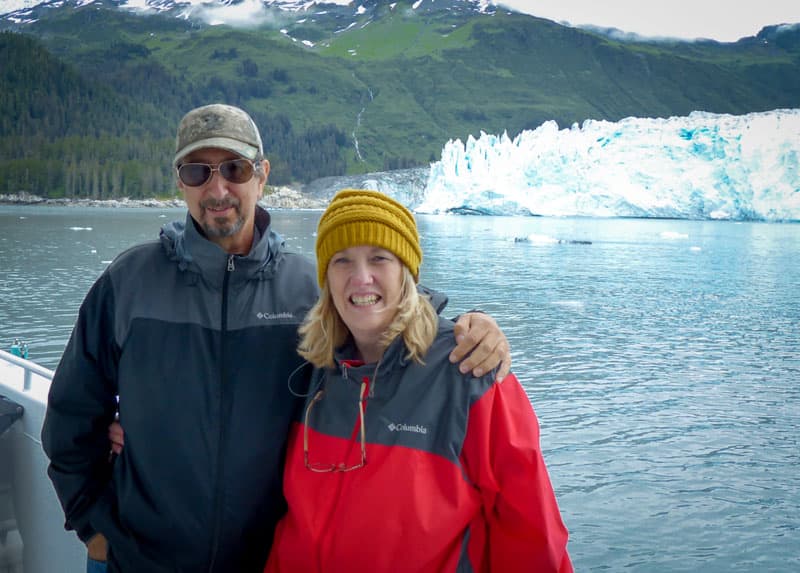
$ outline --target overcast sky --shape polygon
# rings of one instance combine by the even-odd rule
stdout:
[[[800,23],[800,0],[583,0],[494,0],[496,4],[505,5],[520,11],[559,22],[565,21],[576,26],[587,24],[610,27],[647,36],[662,36],[678,38],[706,38],[722,41],[735,41],[742,37],[755,35],[763,26],[784,23]]]

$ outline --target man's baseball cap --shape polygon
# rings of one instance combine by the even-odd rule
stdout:
[[[251,160],[255,160],[259,153],[263,154],[263,146],[257,126],[250,116],[243,109],[223,104],[212,104],[193,109],[186,114],[179,124],[176,141],[176,152],[173,162],[174,167],[187,155],[199,149],[208,148],[217,148],[230,151]]]

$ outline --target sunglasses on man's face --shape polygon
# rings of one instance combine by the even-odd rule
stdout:
[[[228,181],[235,184],[240,184],[245,183],[251,180],[255,172],[255,163],[246,159],[230,159],[217,164],[195,163],[184,163],[177,168],[178,177],[186,186],[195,187],[203,185],[209,181],[212,177],[214,172],[218,171],[223,178]]]

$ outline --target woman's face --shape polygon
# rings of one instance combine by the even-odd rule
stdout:
[[[401,295],[403,275],[401,262],[391,251],[370,245],[361,245],[342,250],[334,254],[329,263],[327,271],[327,280],[335,307],[343,321],[353,335],[356,342],[374,343],[391,323],[396,314]]]

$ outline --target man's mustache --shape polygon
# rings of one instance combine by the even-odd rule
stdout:
[[[239,204],[238,200],[228,198],[223,200],[207,199],[200,203],[200,206],[207,209],[209,208],[214,209],[226,208],[231,207],[238,208]]]

